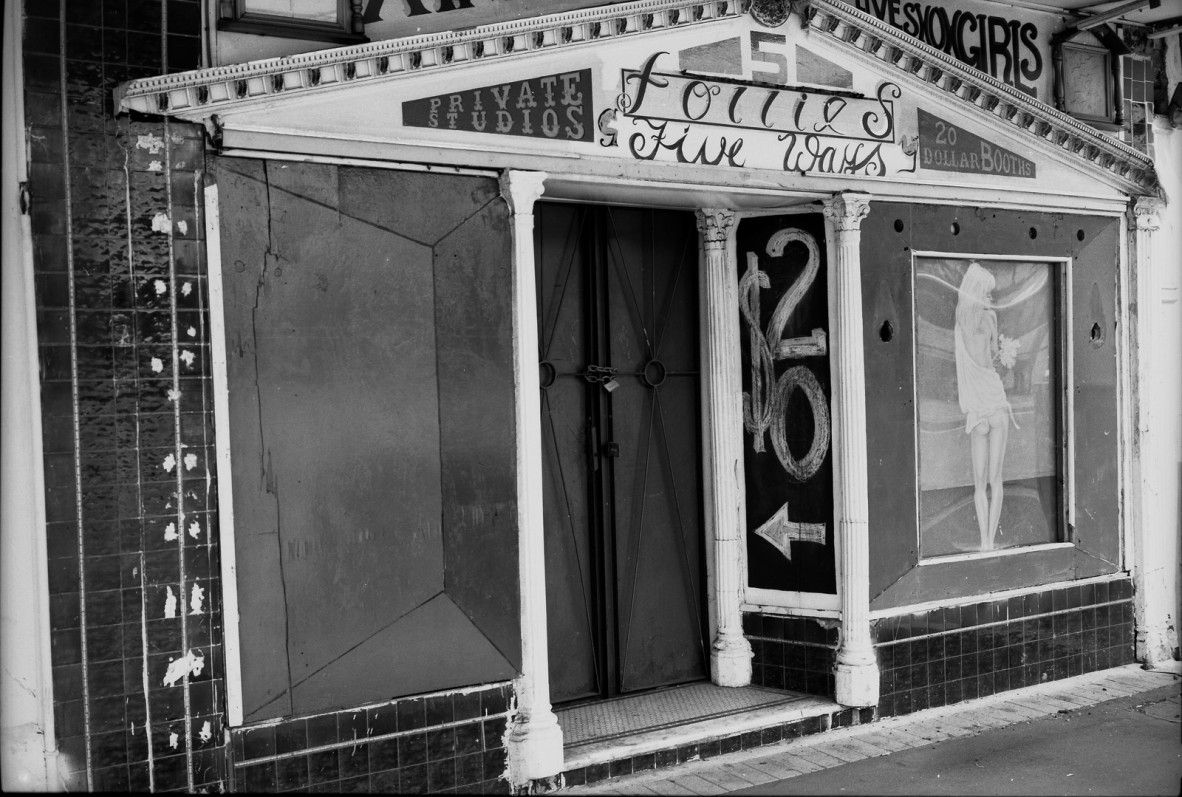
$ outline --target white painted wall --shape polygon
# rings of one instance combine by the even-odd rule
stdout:
[[[1159,628],[1166,655],[1178,649],[1178,621],[1182,613],[1182,593],[1179,589],[1182,536],[1182,128],[1172,129],[1164,117],[1157,116],[1155,126],[1155,156],[1157,171],[1169,200],[1159,217],[1160,227],[1153,235],[1151,279],[1147,298],[1148,330],[1153,339],[1148,352],[1141,352],[1143,373],[1142,411],[1149,413],[1142,443],[1142,522],[1146,526],[1143,584],[1146,591],[1145,620],[1150,633]],[[1178,73],[1171,76],[1171,87],[1177,83]]]
[[[0,225],[2,244],[0,299],[0,444],[0,692],[0,786],[5,792],[44,790],[58,787],[54,766],[57,746],[54,737],[49,635],[49,606],[39,388],[31,241],[29,218],[20,211],[19,184],[27,179],[26,169],[20,36],[23,32],[20,3],[6,3],[3,23],[2,104],[3,135]]]

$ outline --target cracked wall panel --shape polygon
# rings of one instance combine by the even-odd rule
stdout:
[[[229,431],[219,430],[230,442],[233,460],[234,522],[238,577],[244,713],[248,720],[285,714],[290,711],[289,700],[283,696],[288,687],[288,667],[283,623],[284,607],[277,532],[277,504],[267,492],[267,474],[262,456],[256,353],[251,320],[268,232],[257,209],[267,204],[263,164],[257,160],[217,159],[214,166],[219,188],[224,293],[223,312],[226,325]],[[264,705],[267,713],[257,714]],[[232,162],[233,170],[224,167]]]
[[[305,199],[291,171],[284,172],[284,190],[259,168],[245,177],[223,173],[223,240],[236,512],[273,513],[272,529],[282,529],[281,544],[273,530],[269,550],[238,545],[247,711],[256,719],[290,714],[285,698],[267,703],[288,684],[285,639],[291,633],[291,680],[299,681],[442,588],[442,553],[439,535],[439,450],[430,251],[397,236],[341,216],[321,192],[332,179],[318,166]],[[232,211],[256,220],[239,230],[226,218]],[[270,207],[269,225],[242,209]],[[348,684],[337,685],[342,702],[324,709],[352,703]],[[248,358],[250,368],[235,366]]]
[[[509,679],[517,675],[516,669],[488,641],[484,635],[445,594],[440,594],[338,658],[293,688],[295,713],[310,713],[326,706],[353,705],[426,692]],[[447,639],[448,645],[440,645],[440,639]]]
[[[292,194],[272,192],[273,244],[280,252],[260,298],[256,329],[263,397],[262,424],[279,510],[288,601],[292,680],[297,681],[442,588],[442,551],[440,535],[439,431],[430,250]]]
[[[398,232],[416,241],[433,245],[499,194],[498,182],[489,178],[434,173],[341,167],[339,175],[342,213]]]
[[[508,210],[503,201],[490,202],[435,246],[436,311],[443,469],[445,580],[447,593],[516,667],[520,661],[519,597],[515,463],[515,423],[513,367],[511,245]]]

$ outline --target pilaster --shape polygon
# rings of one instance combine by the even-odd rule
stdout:
[[[517,711],[507,737],[509,780],[514,786],[524,786],[533,780],[558,775],[563,769],[563,737],[550,703],[547,637],[542,477],[542,448],[535,271],[533,206],[544,191],[545,173],[506,170],[501,177],[501,191],[512,213],[513,267],[514,360],[516,392],[518,530],[522,656],[521,674],[516,683]]]
[[[836,701],[845,706],[876,706],[879,695],[879,673],[870,633],[866,417],[860,252],[860,223],[869,214],[869,195],[844,191],[823,202],[830,242],[829,253],[831,284],[835,286],[835,318],[831,320],[833,407],[833,458],[837,497],[835,508],[840,557],[841,642],[836,655],[835,677]]]
[[[1136,630],[1136,658],[1151,667],[1171,661],[1177,637],[1171,634],[1173,607],[1172,590],[1177,552],[1175,535],[1154,534],[1164,525],[1158,520],[1159,478],[1175,469],[1165,456],[1160,435],[1151,435],[1161,422],[1160,409],[1156,405],[1155,364],[1172,355],[1161,348],[1154,322],[1161,311],[1157,296],[1157,271],[1167,264],[1153,262],[1154,233],[1160,228],[1160,216],[1165,203],[1154,197],[1139,197],[1131,204],[1129,216],[1131,237],[1132,283],[1135,287],[1134,341],[1129,354],[1135,377],[1133,403],[1136,419],[1133,448],[1140,477],[1134,476],[1139,511],[1134,514],[1132,547],[1134,563]]]
[[[711,647],[711,676],[715,684],[734,687],[750,685],[752,675],[752,648],[742,632],[740,601],[744,579],[741,571],[740,536],[744,528],[742,483],[743,466],[742,453],[743,428],[739,372],[737,366],[740,354],[737,319],[738,301],[737,273],[729,257],[735,231],[735,214],[730,210],[708,209],[697,211],[697,223],[703,241],[704,265],[703,315],[705,324],[702,347],[705,405],[703,438],[706,444],[708,492],[711,497],[708,521],[713,544],[716,632]]]

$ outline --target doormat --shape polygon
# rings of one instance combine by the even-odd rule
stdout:
[[[679,726],[687,723],[729,716],[756,709],[789,704],[809,699],[807,695],[752,686],[738,688],[722,687],[709,683],[696,683],[555,710],[555,714],[563,732],[565,748],[601,742],[645,731],[652,731]]]

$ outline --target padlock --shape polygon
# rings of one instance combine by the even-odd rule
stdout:
[[[610,393],[619,387],[618,381],[613,378],[603,384],[604,389]]]

